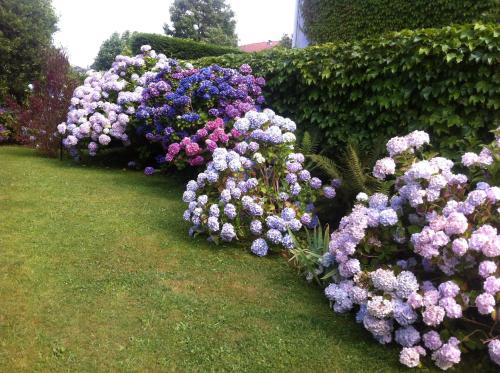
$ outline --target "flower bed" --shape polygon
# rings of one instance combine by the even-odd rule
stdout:
[[[302,227],[315,228],[319,225],[314,210],[320,197],[335,198],[336,191],[332,185],[325,185],[304,168],[304,155],[296,151],[295,123],[266,109],[261,112],[263,79],[253,77],[249,65],[242,65],[238,71],[214,66],[198,69],[155,54],[147,45],[137,57],[118,57],[111,70],[103,74],[93,73],[75,92],[67,122],[58,126],[67,147],[75,149],[79,143],[87,144],[90,155],[113,141],[127,142],[140,138],[164,150],[158,157],[179,167],[207,165],[196,179],[188,182],[182,199],[188,206],[183,219],[192,223],[191,234],[207,234],[212,242],[244,241],[255,255],[265,256],[271,248],[290,250],[300,264],[310,269],[308,276],[326,282],[325,293],[335,312],[357,311],[357,319],[381,344],[395,342],[402,346],[400,362],[409,367],[418,367],[425,356],[443,370],[459,363],[463,352],[487,349],[492,362],[500,365],[500,330],[497,324],[500,311],[500,238],[497,230],[499,225],[500,191],[498,187],[500,130],[496,130],[496,142],[478,153],[464,153],[461,164],[423,151],[430,141],[427,132],[415,131],[404,137],[393,137],[387,144],[388,156],[376,162],[372,175],[388,184],[391,194],[376,193],[370,196],[360,192],[353,210],[341,220],[339,228],[332,233],[327,251],[323,250],[325,240],[317,234],[319,252],[311,252],[303,247]],[[145,174],[150,175],[156,171],[153,167],[146,167]]]
[[[498,129],[496,143],[483,149],[480,154],[467,153],[463,156],[461,165],[436,155],[426,156],[422,151],[430,137],[424,132],[416,131],[404,137],[395,137],[386,144],[390,156],[377,162],[374,168],[374,176],[384,180],[391,179],[394,184],[392,196],[379,193],[369,196],[360,192],[352,212],[341,220],[340,226],[331,236],[329,250],[316,260],[316,275],[329,279],[324,292],[336,313],[357,310],[356,318],[382,345],[394,341],[402,346],[400,362],[409,367],[417,367],[425,355],[440,368],[445,370],[459,363],[463,352],[487,349],[492,362],[500,365],[500,329],[497,324],[500,310],[500,237],[497,230],[499,223],[500,189],[485,182],[496,177],[495,162],[499,160],[500,133]]]
[[[140,54],[134,57],[118,56],[108,72],[90,72],[84,84],[75,90],[66,122],[58,126],[59,133],[65,137],[64,144],[75,154],[78,148],[87,147],[90,155],[95,155],[100,147],[115,145],[132,145],[139,153],[155,156],[159,165],[173,161],[177,167],[202,165],[207,161],[205,154],[219,143],[226,144],[231,134],[223,132],[223,122],[241,115],[265,102],[261,93],[265,80],[251,75],[251,67],[243,64],[239,70],[211,66],[195,70],[191,65],[175,61],[155,52],[148,46],[143,46]]]
[[[294,151],[296,124],[292,121],[277,115],[267,108],[263,113],[248,111],[245,116],[236,120],[231,131],[235,144],[230,148],[215,148],[205,171],[199,174],[196,181],[191,179],[182,198],[188,205],[184,218],[194,224],[190,232],[207,232],[213,241],[254,240],[250,248],[253,253],[259,256],[266,255],[271,244],[290,249],[295,245],[290,233],[299,231],[303,226],[314,227],[317,223],[317,218],[314,214],[314,203],[319,196],[322,188],[322,181],[303,168],[304,156]],[[327,198],[333,198],[336,190],[330,186],[324,186],[323,195]]]

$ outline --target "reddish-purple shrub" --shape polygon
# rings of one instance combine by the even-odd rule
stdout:
[[[14,135],[17,142],[35,147],[39,151],[44,155],[55,156],[59,147],[60,139],[57,133],[56,125],[65,119],[68,107],[74,89],[79,83],[78,79],[72,71],[66,55],[62,50],[52,48],[45,51],[42,69],[42,77],[40,81],[33,82],[32,92],[24,104],[20,104],[11,99],[7,99],[7,104],[15,114]]]

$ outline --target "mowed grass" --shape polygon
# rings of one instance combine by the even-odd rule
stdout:
[[[378,345],[349,315],[333,314],[319,289],[299,278],[282,257],[274,256],[260,259],[235,246],[213,246],[202,237],[193,239],[187,236],[188,225],[180,218],[184,207],[181,201],[182,183],[174,177],[145,177],[138,172],[78,166],[71,162],[38,157],[32,150],[16,147],[0,147],[0,372],[102,372],[165,371],[346,372],[393,372],[405,370],[398,364],[398,348]]]

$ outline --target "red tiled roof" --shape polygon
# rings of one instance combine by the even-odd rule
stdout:
[[[263,42],[255,43],[239,46],[239,49],[244,52],[257,52],[275,47],[275,46],[279,45],[279,41],[266,41],[268,42]]]

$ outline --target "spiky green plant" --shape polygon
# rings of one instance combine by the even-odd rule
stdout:
[[[322,256],[329,250],[330,234],[329,226],[326,224],[324,231],[320,223],[313,230],[305,229],[305,236],[300,237],[290,231],[289,233],[293,240],[294,244],[294,248],[290,250],[291,257],[290,260],[298,269],[301,274],[305,275],[309,281],[314,279],[318,284],[322,283],[321,278],[318,276],[322,273],[317,273],[317,269],[321,261]]]

